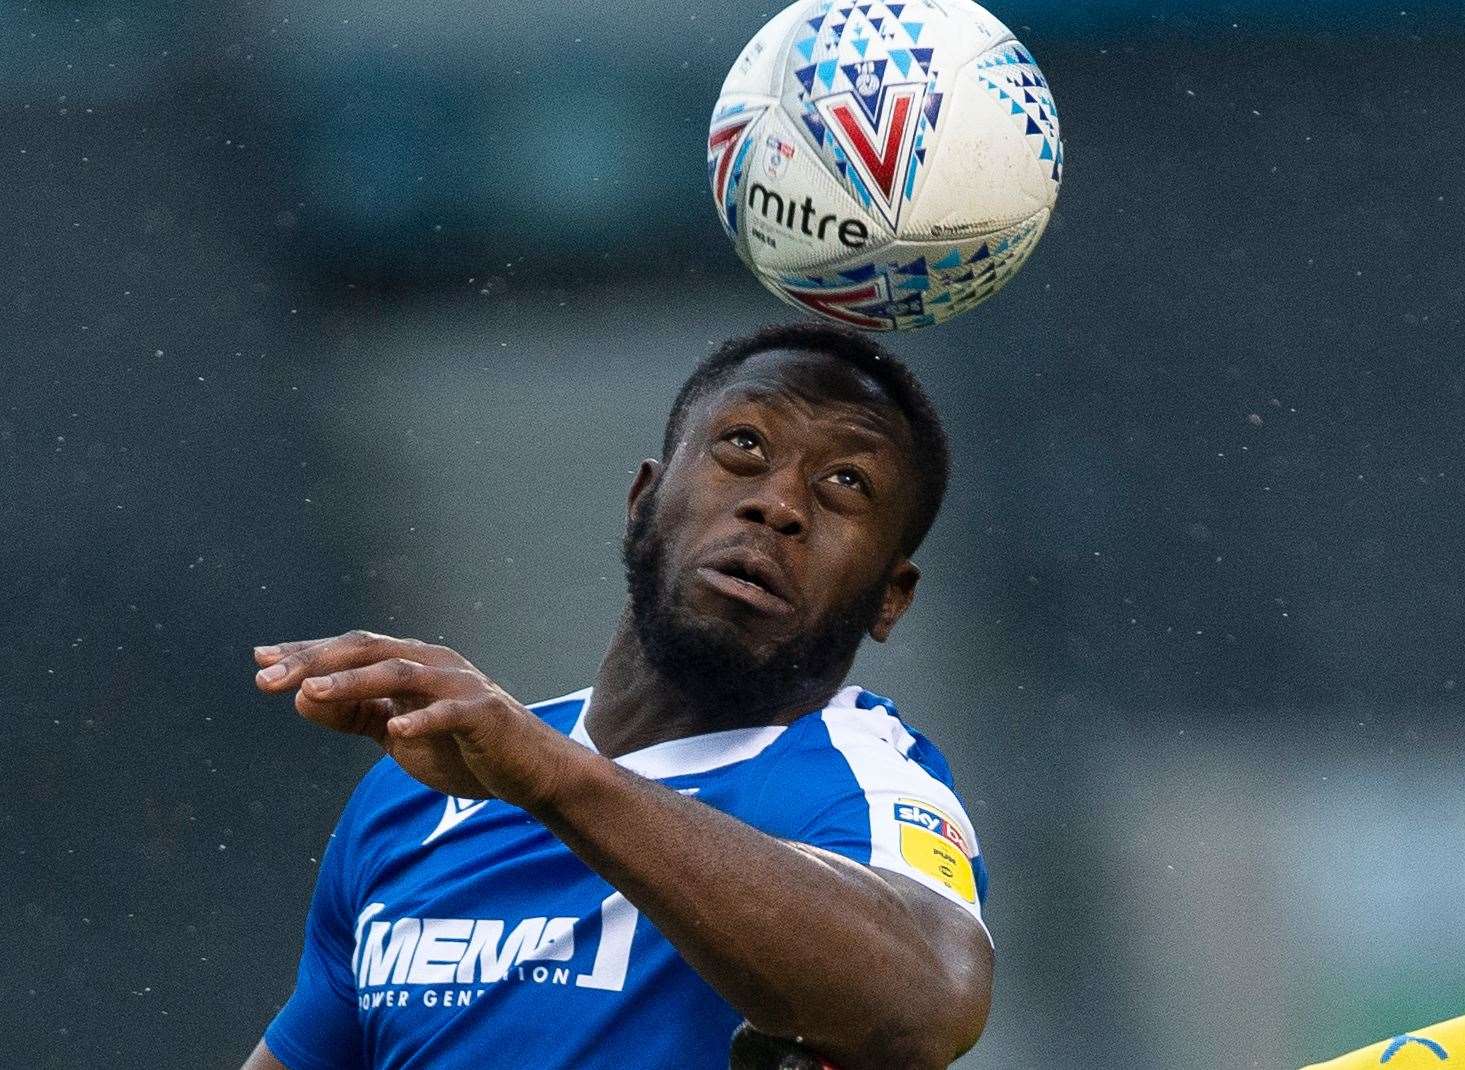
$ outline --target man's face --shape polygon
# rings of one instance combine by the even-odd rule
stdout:
[[[755,355],[739,366],[724,383],[693,404],[684,424],[682,440],[656,478],[638,483],[625,547],[633,616],[643,645],[656,668],[689,687],[715,688],[733,696],[758,694],[843,672],[866,632],[882,640],[909,602],[918,573],[901,553],[901,539],[915,504],[910,427],[873,381],[843,362],[827,355],[777,350]]]

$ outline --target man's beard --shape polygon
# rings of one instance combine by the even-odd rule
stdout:
[[[652,487],[629,527],[623,548],[634,627],[650,665],[684,694],[715,707],[730,709],[775,705],[819,682],[837,685],[864,636],[876,620],[881,608],[888,574],[822,620],[809,631],[785,640],[760,656],[743,644],[730,626],[714,621],[696,623],[676,601],[676,592],[665,589],[665,545],[657,526],[658,486]]]

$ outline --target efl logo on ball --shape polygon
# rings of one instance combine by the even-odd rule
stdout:
[[[764,170],[767,177],[772,178],[781,178],[786,171],[788,162],[792,159],[796,151],[795,145],[770,135],[766,140],[764,162]]]
[[[800,0],[770,20],[735,61],[713,113],[708,142],[708,173],[718,214],[738,253],[764,284],[788,303],[841,323],[874,331],[930,326],[971,308],[998,291],[1027,260],[1052,214],[1062,176],[1063,150],[1052,92],[1030,54],[995,17],[969,0],[915,0],[911,2]]]

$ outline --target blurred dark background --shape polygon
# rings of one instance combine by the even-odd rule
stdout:
[[[365,627],[450,642],[528,701],[588,684],[623,595],[618,551],[625,487],[691,364],[727,335],[786,317],[721,237],[705,186],[704,125],[726,67],[777,4],[508,5],[367,0],[223,0],[207,3],[5,5],[0,11],[3,307],[0,329],[0,687],[5,729],[0,869],[10,934],[0,974],[0,1067],[237,1066],[289,990],[319,849],[372,748],[314,730],[252,688],[249,645]],[[926,380],[955,436],[957,470],[946,510],[922,553],[922,597],[890,645],[865,652],[856,679],[895,698],[950,756],[994,876],[988,914],[1000,954],[995,1011],[966,1067],[1292,1067],[1465,1011],[1465,845],[1462,464],[1465,460],[1465,13],[1458,3],[1002,3],[990,5],[1034,52],[1057,94],[1067,145],[1066,187],[1040,251],[1004,293],[949,326],[888,341]]]

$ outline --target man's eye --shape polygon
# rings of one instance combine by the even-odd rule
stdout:
[[[858,472],[850,469],[843,469],[832,474],[828,478],[837,484],[864,492],[868,492],[868,483]]]
[[[741,430],[729,433],[725,438],[738,449],[749,451],[757,449],[759,445],[757,437],[749,431]]]

